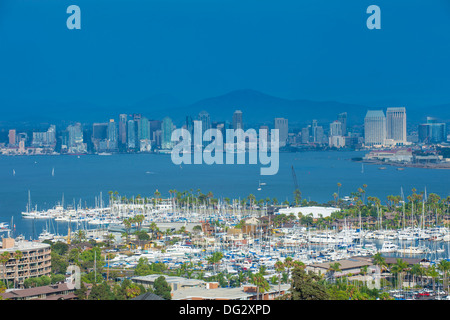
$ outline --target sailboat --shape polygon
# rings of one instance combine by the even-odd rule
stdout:
[[[261,189],[261,185],[260,181],[257,189],[259,192]]]
[[[362,173],[364,173],[364,163],[362,163],[361,172]]]
[[[54,168],[52,168],[52,176],[54,176]]]
[[[16,173],[14,169],[13,170],[13,175],[14,177]]]

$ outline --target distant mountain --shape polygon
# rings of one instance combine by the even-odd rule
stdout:
[[[309,124],[314,118],[320,123],[327,123],[336,119],[338,114],[342,112],[348,112],[348,123],[360,123],[364,116],[367,110],[366,106],[329,101],[292,100],[275,97],[253,90],[236,90],[220,96],[205,99],[195,102],[187,107],[171,109],[170,117],[176,121],[183,121],[186,115],[190,115],[195,119],[200,111],[205,110],[211,115],[211,121],[232,121],[232,116],[235,110],[241,110],[243,113],[243,120],[246,125],[259,124],[263,123],[272,124],[275,117],[283,117],[289,119],[289,124]]]
[[[290,127],[302,127],[308,124],[315,118],[319,124],[326,125],[336,119],[339,113],[347,112],[348,125],[362,125],[367,110],[381,109],[385,112],[386,106],[375,107],[331,101],[315,101],[304,99],[286,99],[273,96],[254,90],[247,89],[231,91],[225,94],[200,100],[189,105],[173,96],[164,94],[151,96],[144,100],[125,106],[101,106],[81,101],[56,102],[52,101],[17,101],[11,102],[1,101],[2,111],[0,125],[7,122],[38,123],[52,123],[59,124],[63,127],[69,122],[78,121],[84,123],[105,122],[112,118],[117,119],[119,114],[124,113],[129,114],[140,113],[150,119],[161,119],[166,116],[171,117],[177,126],[183,125],[187,115],[197,120],[198,113],[204,110],[211,114],[211,121],[227,121],[232,122],[232,117],[235,110],[241,110],[243,114],[243,120],[246,127],[255,127],[261,124],[272,125],[275,117],[288,118]],[[406,106],[409,125],[425,122],[428,115],[446,121],[450,118],[450,103],[436,106],[422,107],[410,107]],[[28,111],[21,112],[22,106]]]

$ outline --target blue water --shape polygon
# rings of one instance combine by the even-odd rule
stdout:
[[[89,155],[75,156],[22,156],[0,157],[0,222],[10,222],[13,216],[17,234],[22,234],[26,237],[30,237],[35,233],[39,234],[46,225],[44,221],[35,222],[21,218],[21,211],[25,211],[30,190],[32,204],[37,205],[39,209],[49,209],[61,200],[64,193],[65,204],[80,203],[90,206],[95,205],[95,199],[102,192],[106,204],[109,190],[118,191],[120,195],[130,197],[139,195],[151,197],[157,188],[164,198],[169,196],[169,190],[187,191],[200,189],[204,193],[211,191],[215,197],[243,198],[253,193],[257,199],[277,198],[280,203],[285,200],[293,200],[294,181],[291,168],[293,164],[303,198],[320,202],[333,201],[333,193],[337,191],[337,183],[341,182],[340,196],[346,196],[366,184],[366,194],[379,197],[385,203],[387,195],[399,195],[402,186],[406,196],[410,194],[413,187],[422,192],[426,186],[427,193],[436,193],[443,197],[450,195],[450,171],[415,168],[407,168],[403,171],[398,171],[394,167],[386,166],[386,170],[379,170],[377,165],[364,165],[364,173],[361,172],[361,163],[351,162],[350,158],[362,156],[364,152],[330,151],[314,152],[280,153],[280,165],[278,173],[272,176],[260,176],[260,164],[222,165],[173,165],[170,155],[154,154],[120,154],[108,156]],[[260,181],[266,183],[259,192],[257,189]]]

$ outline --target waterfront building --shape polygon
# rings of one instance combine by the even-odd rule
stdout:
[[[165,117],[162,122],[161,144],[161,149],[172,149],[173,147],[173,142],[171,141],[171,137],[173,129],[173,123],[171,118],[169,117]]]
[[[413,159],[412,149],[410,148],[406,148],[408,149],[401,149],[379,150],[373,150],[364,156],[364,159],[369,160],[391,161],[392,162],[411,162]]]
[[[386,115],[386,138],[393,140],[394,144],[401,145],[405,144],[407,142],[406,125],[406,110],[403,106],[398,108],[387,108]]]
[[[279,130],[279,147],[283,147],[286,146],[287,141],[288,137],[288,119],[282,118],[275,118],[274,121],[274,128],[278,130]]]
[[[243,124],[243,114],[241,110],[236,110],[233,115],[233,128],[234,130],[239,129],[244,129]]]
[[[332,147],[340,148],[345,147],[346,143],[346,137],[340,135],[336,135],[334,136],[330,136],[329,139],[329,146]]]
[[[44,276],[50,276],[51,270],[51,249],[49,244],[34,242],[23,241],[17,242],[12,238],[2,238],[2,246],[0,250],[0,254],[6,252],[10,254],[10,259],[4,264],[0,265],[2,277],[6,282],[13,283],[15,288],[24,288],[24,281],[29,278]],[[19,251],[21,256],[16,255]]]
[[[365,145],[369,147],[373,147],[382,146],[385,144],[386,136],[386,119],[383,110],[368,110],[365,117],[364,121],[365,141]]]

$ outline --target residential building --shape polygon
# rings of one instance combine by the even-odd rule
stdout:
[[[17,242],[12,238],[2,238],[2,246],[0,250],[0,254],[7,252],[10,254],[10,258],[4,265],[0,265],[2,271],[1,273],[4,280],[15,284],[15,288],[23,288],[25,279],[35,277],[39,277],[45,275],[50,277],[51,269],[51,250],[50,245],[45,243],[24,241]],[[17,252],[21,252],[21,257],[16,256]]]

